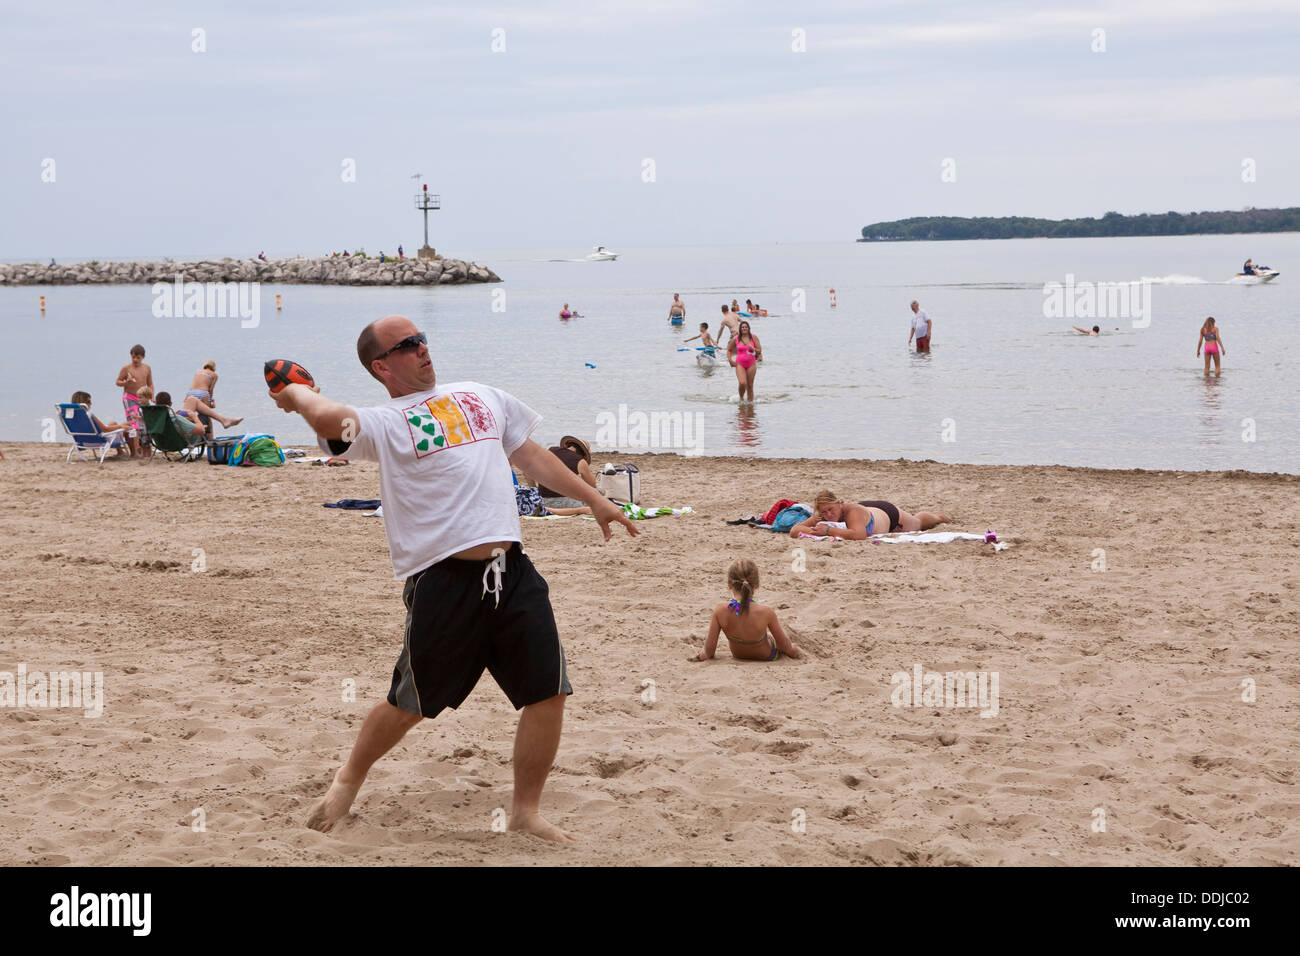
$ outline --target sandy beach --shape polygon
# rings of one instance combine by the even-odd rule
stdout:
[[[0,709],[0,865],[802,864],[807,865],[1295,865],[1300,845],[1300,670],[1294,650],[1300,617],[1300,476],[858,461],[602,456],[642,467],[645,505],[692,506],[695,515],[641,522],[642,536],[603,543],[593,521],[524,522],[524,546],[548,581],[575,689],[542,811],[582,839],[574,848],[493,830],[494,810],[509,807],[514,710],[486,675],[464,707],[418,727],[374,769],[348,821],[328,835],[306,829],[303,820],[347,752],[369,707],[386,693],[402,635],[401,583],[393,581],[381,519],[320,507],[327,500],[379,497],[377,466],[244,468],[163,462],[63,463],[67,444],[5,444],[1,468],[10,501],[3,523],[0,670],[103,672],[104,714],[32,707]],[[780,497],[808,499],[823,485],[848,498],[887,497],[906,509],[945,508],[959,531],[996,530],[1008,548],[972,541],[932,544],[802,542],[723,521],[764,511]],[[764,577],[758,599],[772,605],[806,656],[770,664],[718,660],[693,664],[729,562],[752,557]],[[968,708],[893,706],[891,674],[922,670],[997,672],[1000,696],[995,717]]]

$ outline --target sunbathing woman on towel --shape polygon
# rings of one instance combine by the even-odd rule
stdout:
[[[790,536],[796,538],[802,533],[831,536],[851,540],[864,540],[872,535],[903,531],[924,531],[951,520],[945,513],[924,511],[914,514],[902,510],[890,502],[881,500],[869,500],[856,503],[846,503],[829,490],[822,490],[814,497],[814,513],[810,518],[790,528]]]

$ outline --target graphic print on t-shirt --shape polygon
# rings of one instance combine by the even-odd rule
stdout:
[[[452,446],[489,439],[501,439],[492,411],[473,392],[455,392],[448,395],[413,405],[403,410],[417,459]]]

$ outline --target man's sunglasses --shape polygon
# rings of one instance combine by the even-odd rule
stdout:
[[[422,332],[403,339],[386,351],[375,357],[375,360],[382,359],[394,352],[399,351],[415,349],[422,345],[427,345],[427,335]]]

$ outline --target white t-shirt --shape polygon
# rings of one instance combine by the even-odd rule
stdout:
[[[504,391],[474,382],[457,382],[394,399],[381,406],[356,408],[359,419],[356,438],[341,457],[379,462],[383,516],[395,578],[405,578],[457,552],[486,542],[522,540],[509,456],[523,445],[542,418],[532,409]],[[318,439],[322,451],[331,453],[327,439]]]
[[[924,309],[918,309],[912,321],[912,327],[917,338],[924,337],[929,334],[930,319]]]

